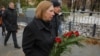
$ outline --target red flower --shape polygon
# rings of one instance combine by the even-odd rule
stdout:
[[[63,35],[66,37],[71,37],[73,33],[73,31],[71,31],[66,33]]]
[[[74,32],[74,33],[76,37],[79,36],[79,32],[77,31]]]
[[[56,37],[55,40],[56,43],[61,43],[61,38],[60,37]]]

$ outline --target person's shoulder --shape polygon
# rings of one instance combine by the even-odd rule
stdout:
[[[19,9],[16,8],[13,10],[17,11]]]
[[[6,13],[10,11],[9,10],[7,7],[4,12]]]
[[[34,17],[33,20],[29,23],[28,23],[27,27],[34,29],[33,28],[35,29],[36,27],[35,19]]]
[[[8,7],[7,9],[6,7],[5,11],[9,11]]]

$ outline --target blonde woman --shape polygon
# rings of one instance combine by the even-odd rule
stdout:
[[[54,15],[54,9],[53,4],[49,1],[43,1],[39,3],[36,9],[36,13],[34,14],[36,14],[32,22],[27,25],[24,30],[23,35],[22,47],[25,54],[25,56],[49,56],[49,54],[53,46],[54,40],[56,36],[55,31],[54,24],[50,23]]]

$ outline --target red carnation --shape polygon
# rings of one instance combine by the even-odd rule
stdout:
[[[56,37],[55,39],[56,43],[61,43],[61,38],[60,37]]]
[[[79,36],[79,32],[77,31],[74,32],[74,33],[76,37]]]

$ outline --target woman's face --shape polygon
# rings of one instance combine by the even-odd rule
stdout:
[[[44,12],[43,20],[47,21],[51,21],[54,15],[54,8],[55,7],[51,6],[46,10],[45,14]]]

